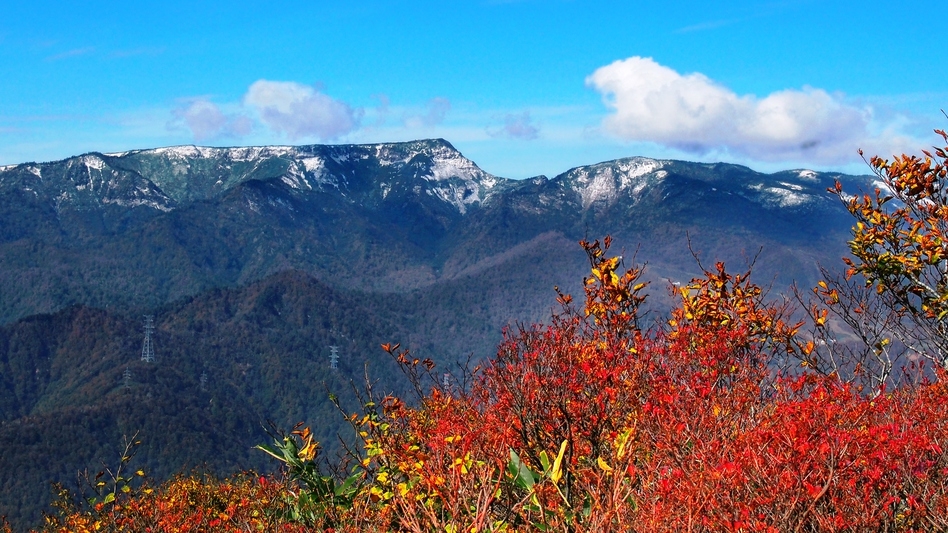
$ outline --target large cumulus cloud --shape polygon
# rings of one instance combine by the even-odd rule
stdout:
[[[753,95],[740,95],[700,73],[681,74],[648,58],[632,57],[597,69],[586,80],[587,85],[600,92],[611,113],[603,121],[604,130],[626,140],[652,142],[694,153],[723,151],[765,161],[801,159],[822,163],[839,163],[851,161],[859,148],[878,149],[897,149],[903,140],[889,134],[871,134],[872,109],[849,104],[839,95],[808,87],[778,91],[761,98]]]

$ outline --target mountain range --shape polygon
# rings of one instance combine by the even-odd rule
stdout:
[[[0,511],[21,527],[35,522],[50,496],[49,481],[70,481],[77,470],[116,460],[122,436],[138,432],[144,444],[136,461],[158,479],[195,466],[225,473],[239,469],[272,467],[250,446],[266,441],[265,420],[286,428],[301,419],[314,425],[329,455],[339,447],[334,435],[346,429],[329,400],[329,392],[354,409],[353,388],[368,373],[379,391],[407,392],[407,385],[377,345],[397,341],[434,361],[456,381],[458,360],[485,361],[499,340],[504,326],[545,320],[554,304],[554,285],[574,294],[581,292],[585,258],[576,241],[612,234],[627,263],[646,263],[655,321],[672,305],[668,286],[687,281],[718,259],[739,271],[754,261],[755,280],[779,293],[793,282],[812,287],[820,264],[833,268],[846,253],[852,219],[827,188],[840,179],[848,190],[872,188],[871,178],[797,169],[765,175],[739,165],[695,163],[634,157],[575,168],[553,178],[507,179],[488,174],[442,139],[386,144],[216,148],[185,146],[107,154],[91,153],[59,161],[0,166],[0,438],[5,450],[0,459]],[[155,315],[156,363],[141,362],[142,314]],[[339,368],[329,366],[330,344],[339,347]]]

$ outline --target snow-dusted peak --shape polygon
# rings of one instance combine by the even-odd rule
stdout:
[[[414,178],[424,180],[424,188],[428,194],[454,206],[461,214],[465,214],[471,205],[484,202],[491,196],[498,185],[505,181],[482,170],[472,161],[466,158],[446,141],[439,139],[433,140],[371,145],[356,147],[363,149],[383,167],[387,167],[397,172],[410,165]],[[387,197],[390,185],[382,188],[383,197]]]
[[[566,173],[565,177],[575,191],[579,193],[584,209],[597,202],[612,204],[622,195],[634,197],[641,193],[647,186],[660,182],[668,174],[662,170],[665,162],[642,157],[633,157],[574,169]]]

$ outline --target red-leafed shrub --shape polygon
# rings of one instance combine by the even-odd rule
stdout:
[[[284,480],[178,478],[155,488],[139,487],[98,502],[90,509],[69,508],[49,521],[45,531],[445,531],[454,533],[488,531],[762,531],[948,531],[948,382],[944,373],[944,341],[948,304],[947,185],[945,165],[902,157],[893,164],[874,158],[871,163],[902,203],[886,212],[889,196],[846,200],[857,221],[849,276],[862,275],[879,299],[872,300],[841,280],[824,282],[816,290],[822,301],[809,309],[811,333],[801,333],[804,323],[788,321],[793,309],[769,302],[747,274],[730,274],[722,263],[678,290],[679,304],[666,324],[643,330],[641,320],[645,286],[639,268],[624,269],[620,259],[609,255],[611,239],[581,243],[591,263],[582,306],[558,292],[559,310],[548,324],[507,329],[497,354],[466,387],[422,389],[422,377],[432,372],[433,362],[414,359],[397,345],[382,347],[401,364],[421,395],[414,407],[395,397],[375,398],[367,389],[361,412],[350,417],[364,444],[345,476],[324,475],[316,461],[317,444],[307,429],[299,429],[261,449],[286,464]],[[825,341],[831,313],[853,328],[868,349],[843,353]],[[912,379],[896,381],[892,345],[915,359],[939,363],[925,374],[923,364],[904,367]],[[871,307],[885,320],[868,324],[863,316]],[[889,339],[878,325],[895,324]]]

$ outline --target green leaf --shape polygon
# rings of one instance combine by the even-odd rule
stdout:
[[[551,468],[551,464],[547,452],[544,450],[542,450],[539,455],[540,464],[543,470],[544,474],[548,474]]]
[[[286,462],[285,457],[277,452],[277,451],[266,445],[255,445],[254,448],[262,451],[282,462]]]
[[[513,479],[515,485],[530,492],[539,476],[530,469],[512,449],[510,452],[510,459],[508,463],[508,471]]]

